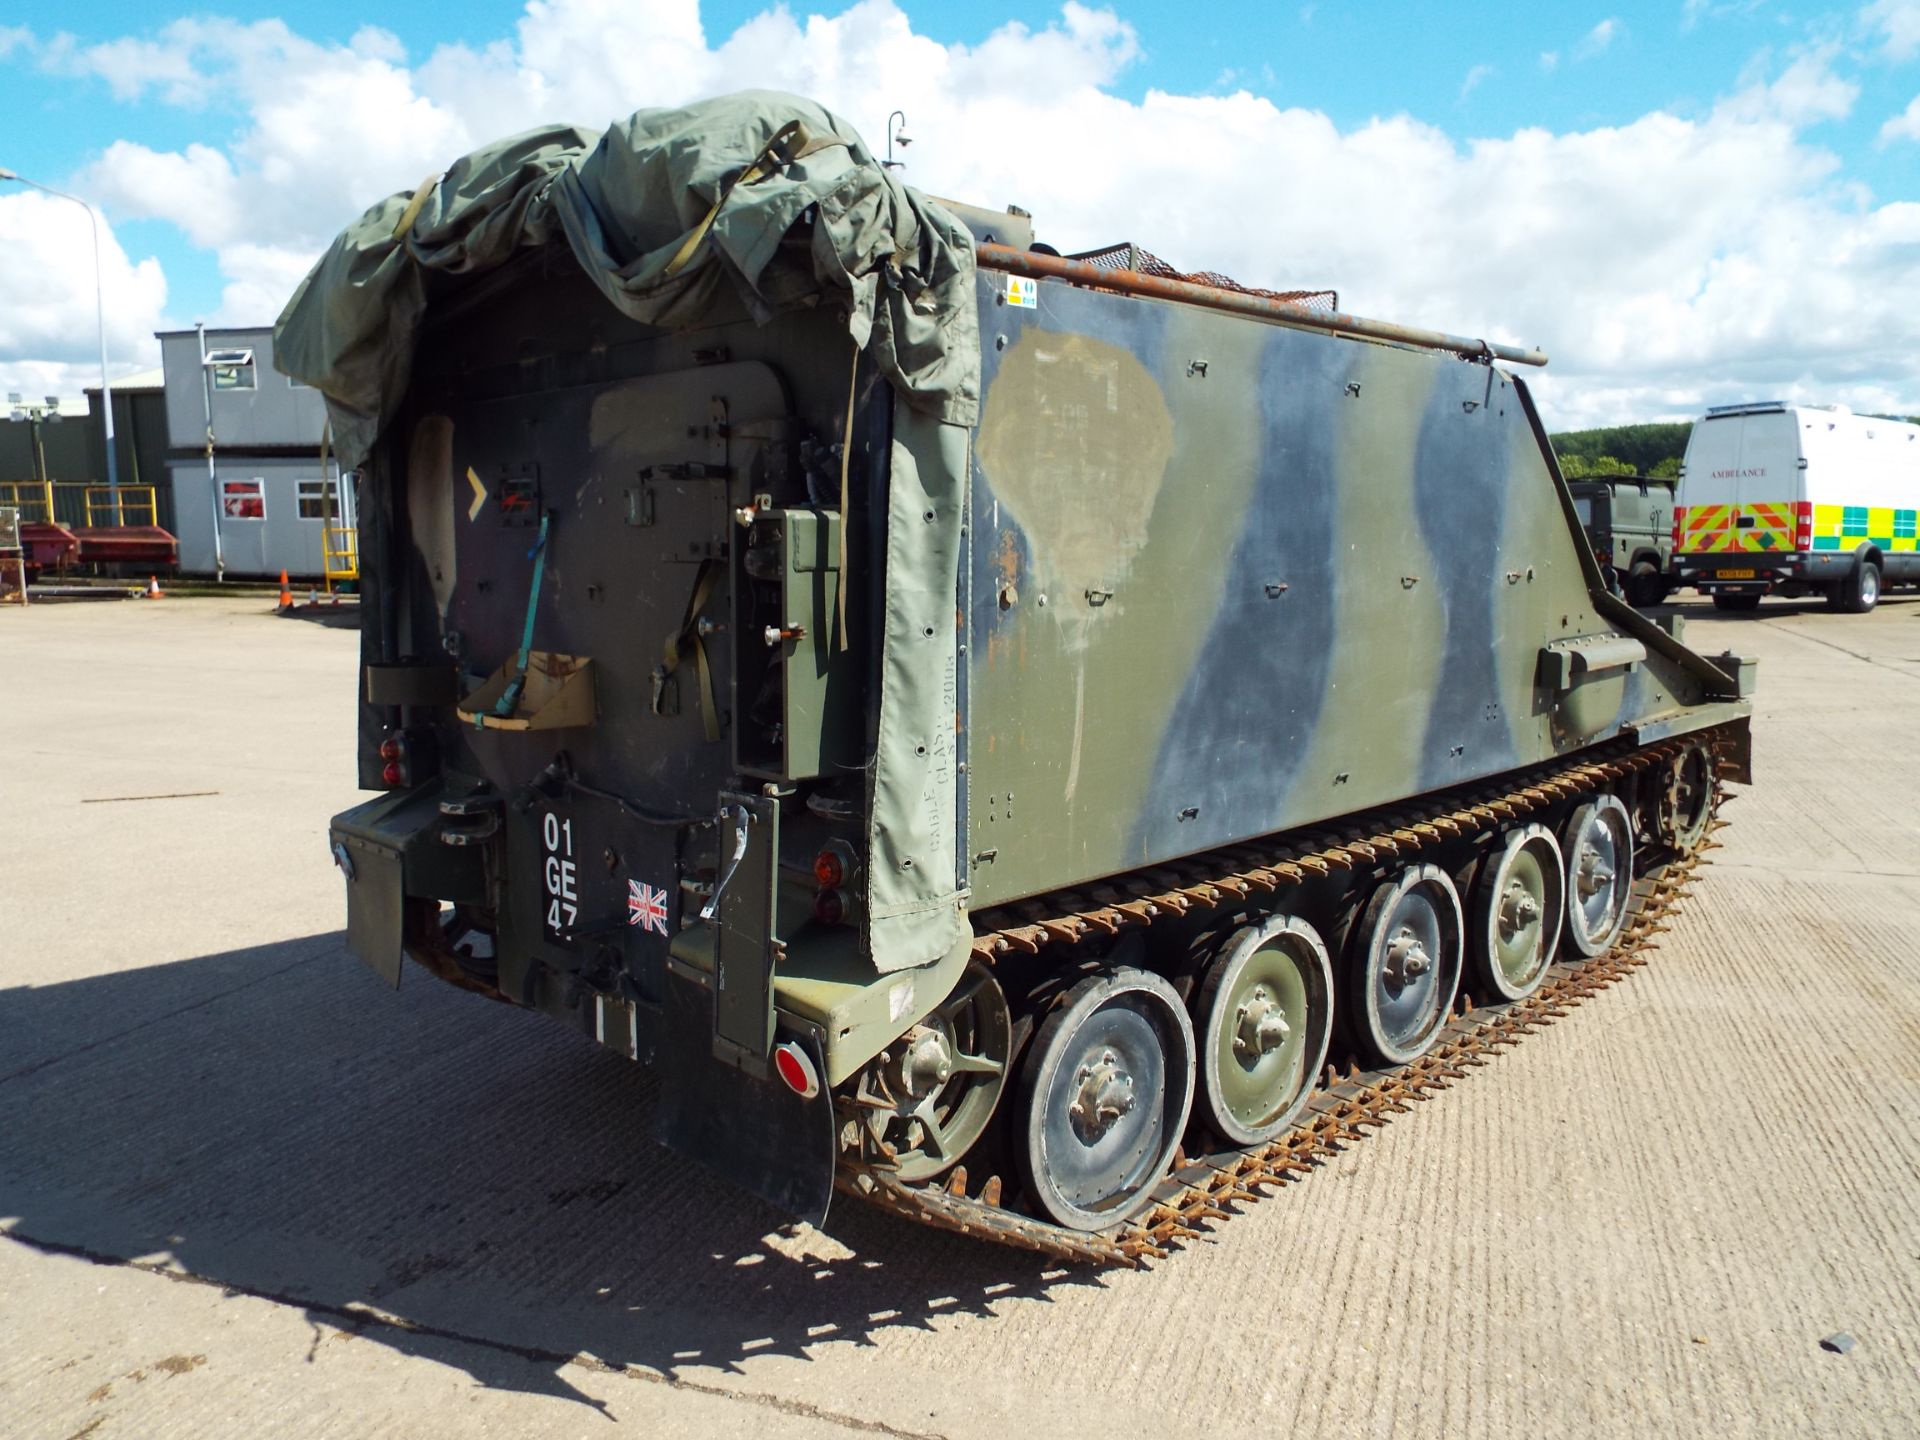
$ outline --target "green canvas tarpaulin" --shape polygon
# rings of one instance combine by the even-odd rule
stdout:
[[[881,636],[880,738],[870,786],[868,897],[873,957],[885,971],[926,964],[947,954],[966,929],[956,856],[952,614],[970,430],[978,415],[980,363],[972,236],[959,220],[895,179],[844,120],[809,100],[773,92],[745,92],[677,109],[643,110],[598,135],[567,126],[538,130],[497,142],[458,160],[445,172],[375,205],[340,234],[291,298],[275,329],[275,365],[325,395],[335,444],[345,467],[362,467],[405,397],[422,320],[435,301],[523,253],[561,241],[614,306],[638,322],[672,329],[702,323],[719,308],[740,305],[761,324],[801,306],[840,306],[854,344],[865,351],[896,392],[895,496],[887,530],[888,607]]]
[[[727,288],[762,322],[793,306],[835,300],[849,308],[849,333],[913,407],[952,423],[972,424],[978,405],[979,349],[972,290],[972,238],[962,223],[905,186],[875,160],[849,124],[811,101],[773,92],[745,92],[677,109],[641,111],[598,136],[569,126],[528,132],[475,151],[415,191],[390,195],[345,229],[298,288],[275,326],[275,365],[326,396],[336,448],[349,468],[364,461],[407,386],[413,349],[426,307],[439,295],[559,236],[612,303],[638,322],[669,327],[695,323]],[[780,243],[810,213],[810,244],[803,252]]]

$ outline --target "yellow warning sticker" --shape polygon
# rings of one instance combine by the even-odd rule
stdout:
[[[1010,275],[1007,280],[1006,300],[1009,305],[1026,308],[1037,308],[1037,281],[1032,278]]]

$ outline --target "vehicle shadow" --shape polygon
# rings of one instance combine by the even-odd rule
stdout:
[[[1650,615],[1664,614],[1675,610],[1691,618],[1725,619],[1737,622],[1801,615],[1832,615],[1838,620],[1853,621],[1863,618],[1830,609],[1823,597],[1817,595],[1794,598],[1771,596],[1764,598],[1756,609],[1744,611],[1717,609],[1707,597],[1689,596],[1682,600],[1671,599],[1644,612]],[[1911,607],[1920,603],[1920,593],[1883,591],[1875,610]]]
[[[649,1141],[654,1088],[645,1071],[544,1019],[441,986],[414,970],[396,995],[347,955],[337,932],[56,985],[0,989],[0,1231],[39,1249],[174,1268],[226,1288],[305,1308],[318,1344],[339,1330],[466,1370],[482,1385],[587,1400],[561,1373],[573,1357],[670,1374],[870,1342],[879,1330],[959,1315],[993,1316],[996,1305],[1101,1281],[1094,1273],[912,1226],[843,1198],[820,1237]]]

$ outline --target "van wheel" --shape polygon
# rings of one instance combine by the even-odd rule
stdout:
[[[1666,597],[1668,587],[1658,568],[1650,562],[1642,561],[1633,565],[1625,585],[1625,595],[1629,603],[1637,608],[1645,608],[1660,604]]]
[[[1880,596],[1881,578],[1879,567],[1872,562],[1863,560],[1856,567],[1853,573],[1836,588],[1841,597],[1840,607],[1849,613],[1864,614],[1874,609]]]
[[[1757,609],[1762,598],[1759,592],[1731,592],[1721,591],[1713,594],[1712,599],[1716,608],[1725,611],[1748,612]]]

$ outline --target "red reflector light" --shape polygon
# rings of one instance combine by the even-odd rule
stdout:
[[[813,906],[815,918],[825,925],[838,925],[846,918],[847,906],[845,894],[837,889],[822,889],[816,893]]]
[[[404,769],[397,761],[389,760],[382,768],[382,782],[388,786],[397,787],[404,783],[405,777]]]
[[[818,1074],[811,1058],[803,1048],[794,1042],[781,1042],[774,1048],[773,1057],[774,1067],[782,1082],[803,1099],[813,1099],[820,1091]]]
[[[388,762],[396,762],[401,759],[403,751],[402,740],[397,736],[390,736],[381,743],[378,753],[381,759]]]
[[[846,882],[846,865],[841,855],[833,847],[820,851],[814,862],[813,872],[818,885],[825,890],[837,889]]]

